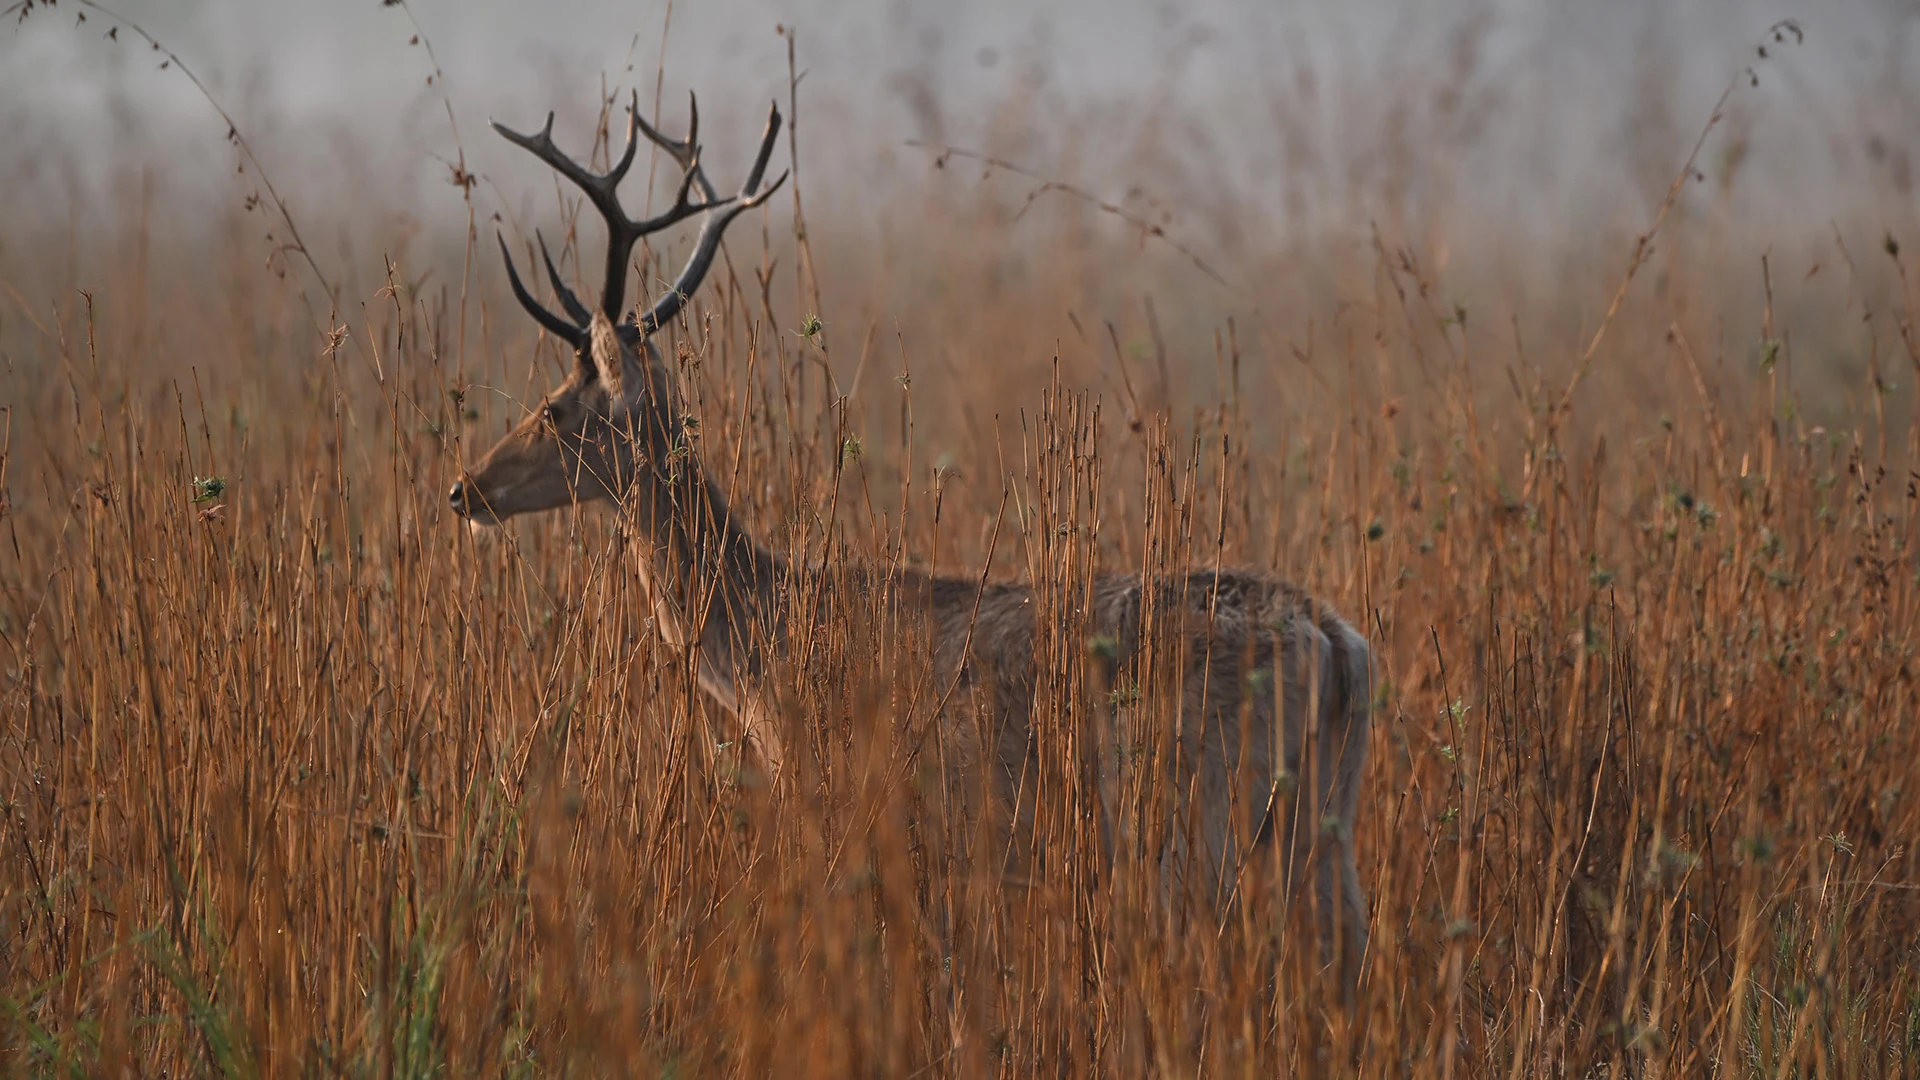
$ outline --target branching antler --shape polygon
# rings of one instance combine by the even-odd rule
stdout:
[[[698,236],[694,252],[667,293],[636,322],[642,337],[650,335],[680,312],[686,300],[699,286],[710,268],[726,228],[741,213],[762,205],[783,185],[788,175],[786,171],[763,189],[759,188],[781,128],[782,118],[776,103],[771,107],[769,118],[756,159],[741,189],[717,212],[707,218]],[[711,201],[712,188],[698,168],[696,147],[690,147],[689,152],[694,162],[687,175],[696,179]]]
[[[591,172],[559,150],[552,139],[553,113],[536,135],[522,134],[493,121],[493,128],[513,143],[526,149],[581,188],[606,222],[609,235],[600,310],[611,320],[619,320],[624,305],[627,269],[633,246],[640,238],[709,211],[692,255],[667,295],[633,325],[642,337],[649,335],[681,309],[687,296],[698,287],[710,267],[726,226],[743,211],[761,205],[785,181],[785,173],[762,191],[760,185],[782,123],[777,105],[773,108],[755,163],[738,195],[720,198],[700,165],[697,100],[690,94],[690,130],[684,142],[667,137],[640,117],[636,92],[632,100],[626,146],[618,162],[604,174]],[[659,215],[640,221],[630,219],[619,202],[617,188],[632,165],[642,133],[671,157],[684,171],[673,204]],[[541,237],[538,246],[556,295],[569,317],[564,318],[539,303],[526,289],[502,237],[500,243],[515,297],[543,327],[580,349],[587,341],[591,313],[563,281]]]

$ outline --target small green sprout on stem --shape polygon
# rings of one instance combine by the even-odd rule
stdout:
[[[816,314],[809,313],[803,320],[799,330],[795,331],[796,335],[817,346],[820,344],[819,337],[823,330],[824,324]]]
[[[1591,585],[1597,589],[1605,588],[1613,582],[1615,576],[1613,571],[1603,566],[1600,562],[1597,554],[1589,554],[1589,560],[1590,572],[1589,577]]]
[[[693,441],[699,437],[699,419],[689,414],[681,416],[681,429],[674,434],[671,445],[664,459],[670,480],[678,481],[682,474],[681,465],[693,455]]]
[[[193,495],[192,502],[196,504],[208,503],[218,500],[226,491],[226,478],[219,476],[195,477],[192,482]]]

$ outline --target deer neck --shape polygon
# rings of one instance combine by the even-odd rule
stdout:
[[[656,362],[649,366],[648,406],[642,412],[633,482],[622,502],[639,551],[639,567],[657,627],[671,646],[695,652],[701,689],[735,716],[744,716],[765,669],[768,651],[778,640],[776,591],[784,564],[744,527],[697,452],[695,435],[676,408],[669,374]]]

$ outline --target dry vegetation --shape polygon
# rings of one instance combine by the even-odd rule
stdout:
[[[1726,220],[1674,220],[1570,392],[1633,243],[1557,254],[1607,271],[1524,306],[1423,270],[1420,241],[1387,235],[1307,271],[1297,248],[1246,254],[1230,280],[1284,282],[1285,296],[1229,292],[1096,209],[1062,198],[1015,221],[1022,194],[969,180],[895,207],[932,270],[876,270],[863,221],[814,219],[815,264],[784,206],[735,233],[728,265],[673,333],[702,448],[761,534],[794,557],[1033,579],[1056,632],[1040,662],[1043,876],[1018,882],[957,870],[919,752],[935,705],[919,643],[871,613],[813,620],[789,682],[799,782],[761,791],[727,768],[727,731],[653,631],[611,513],[559,514],[476,539],[442,505],[445,485],[559,369],[488,263],[469,288],[413,285],[435,256],[339,281],[336,299],[259,269],[254,218],[192,256],[149,252],[150,217],[136,214],[33,279],[13,246],[0,310],[7,430],[0,570],[0,1069],[53,1074],[1113,1075],[1882,1077],[1920,1075],[1920,726],[1917,722],[1920,282],[1881,219],[1797,263],[1729,264]],[[1108,867],[1087,843],[1086,734],[1108,700],[1157,688],[1094,686],[1066,599],[1092,567],[1162,574],[1192,564],[1274,568],[1327,597],[1374,638],[1379,666],[1373,756],[1357,833],[1374,926],[1360,1003],[1342,1011],[1274,890],[1255,881],[1225,924],[1166,911],[1127,861]],[[1145,259],[1158,268],[1157,309],[1102,278]]]

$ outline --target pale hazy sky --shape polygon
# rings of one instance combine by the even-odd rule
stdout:
[[[1040,169],[1068,168],[1094,188],[1128,183],[1102,166],[1102,147],[1121,151],[1148,123],[1179,126],[1239,183],[1257,187],[1308,161],[1331,187],[1377,163],[1389,126],[1448,160],[1461,197],[1552,219],[1599,192],[1646,184],[1620,146],[1636,141],[1670,171],[1729,76],[1754,59],[1752,45],[1775,18],[1798,17],[1808,41],[1760,67],[1762,85],[1738,102],[1756,195],[1791,205],[1819,198],[1883,198],[1882,176],[1920,148],[1920,1],[1834,0],[1812,6],[1768,0],[1443,0],[1325,4],[1264,0],[988,2],[681,1],[652,0],[531,2],[415,0],[409,8],[434,44],[472,164],[519,195],[530,181],[485,123],[490,115],[530,128],[556,107],[562,136],[582,137],[601,77],[651,88],[666,27],[666,110],[676,129],[689,85],[707,105],[709,158],[723,172],[749,149],[767,99],[785,95],[783,24],[799,26],[805,165],[821,198],[853,198],[884,177],[916,176],[904,139],[930,136],[963,145],[991,145],[1016,112],[1020,152]],[[119,0],[113,6],[181,55],[232,112],[292,193],[312,199],[373,197],[395,204],[451,198],[439,180],[455,146],[407,10],[371,0]],[[191,86],[123,31],[118,45],[102,40],[108,21],[67,1],[0,29],[0,181],[13,189],[0,223],[23,211],[23,196],[89,189],[118,162],[156,161],[173,184],[231,199],[216,178],[233,167],[221,125]]]

